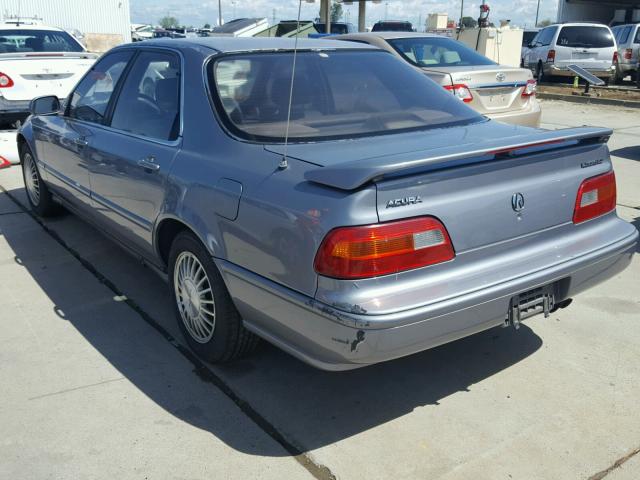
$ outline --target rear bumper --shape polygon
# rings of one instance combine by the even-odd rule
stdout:
[[[559,263],[552,263],[555,257],[551,251],[548,256],[550,263],[547,267],[491,284],[484,284],[481,278],[476,291],[408,310],[380,315],[371,315],[347,312],[296,292],[227,262],[217,260],[234,301],[244,319],[247,328],[300,359],[322,370],[347,370],[412,354],[503,324],[506,318],[510,301],[513,296],[540,286],[561,282],[562,292],[557,301],[569,298],[616,275],[628,266],[637,247],[639,233],[633,226],[614,217],[616,235],[611,242],[587,253],[567,257]]]
[[[562,67],[554,64],[544,64],[544,71],[545,75],[558,76],[564,76],[573,77],[577,75],[566,67]],[[608,78],[612,77],[615,73],[615,66],[611,64],[611,67],[605,68],[585,68],[588,72],[597,77],[604,78]]]
[[[17,114],[24,114],[28,115],[29,113],[30,100],[8,100],[0,95],[0,115]]]
[[[487,117],[493,120],[511,124],[537,128],[540,126],[541,116],[541,111],[540,106],[537,100],[531,102],[531,107],[527,108],[527,109],[501,113],[497,114],[486,114]]]

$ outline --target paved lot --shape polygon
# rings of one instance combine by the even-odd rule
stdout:
[[[161,280],[76,217],[65,215],[41,224],[25,212],[19,168],[0,171],[0,177],[0,260],[0,478],[110,479],[143,478],[314,478],[533,479],[638,479],[640,473],[640,416],[637,409],[640,396],[640,256],[624,274],[577,298],[571,307],[546,318],[533,318],[519,330],[496,329],[404,359],[360,370],[335,374],[317,371],[266,344],[250,358],[226,368],[201,365],[184,347],[168,303],[166,287]],[[640,115],[638,111],[548,102],[544,103],[544,123],[549,128],[586,124],[605,125],[617,128],[610,144],[618,174],[620,215],[640,226]],[[620,468],[612,468],[618,460],[628,459]]]

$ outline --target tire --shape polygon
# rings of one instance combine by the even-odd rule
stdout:
[[[614,84],[620,84],[623,82],[623,78],[624,78],[621,74],[619,70],[619,66],[616,62],[615,67],[614,76],[613,74],[612,80]]]
[[[41,217],[48,217],[56,215],[60,210],[60,206],[53,200],[52,195],[47,185],[42,179],[34,156],[30,149],[27,145],[23,145],[20,151],[20,156],[26,195],[32,211]]]
[[[202,359],[211,363],[227,363],[246,355],[258,345],[259,338],[244,328],[242,319],[234,305],[222,278],[209,253],[196,236],[187,231],[180,232],[173,242],[169,257],[169,273],[171,298],[179,327],[191,349]]]
[[[544,81],[546,80],[543,67],[541,63],[538,63],[538,65],[536,71],[536,80],[538,84],[540,84]]]

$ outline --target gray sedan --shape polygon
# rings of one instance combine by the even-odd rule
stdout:
[[[615,216],[615,179],[606,145],[609,129],[583,128],[550,132],[489,121],[395,56],[371,46],[322,40],[299,40],[292,97],[293,39],[196,39],[143,42],[116,47],[102,57],[75,88],[64,106],[54,97],[37,98],[17,138],[29,203],[38,215],[54,215],[61,205],[87,219],[167,279],[176,317],[189,346],[206,361],[228,362],[250,351],[260,336],[314,366],[329,370],[347,369],[404,356],[499,325],[518,325],[527,318],[567,306],[572,296],[617,274],[630,263],[639,236],[634,227]]]

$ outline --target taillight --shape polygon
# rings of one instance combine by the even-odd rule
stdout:
[[[0,73],[0,88],[8,88],[13,86],[14,84],[13,80],[7,75],[1,72]]]
[[[11,166],[11,164],[8,160],[1,156],[0,157],[0,169],[7,168]]]
[[[616,203],[616,190],[615,173],[612,171],[608,173],[587,179],[582,182],[577,194],[573,218],[573,223],[577,224],[605,214],[615,209]]]
[[[631,60],[633,55],[633,51],[631,48],[627,48],[626,50],[625,48],[624,59],[629,60]],[[617,61],[617,58],[616,59]]]
[[[316,255],[314,267],[317,274],[340,279],[351,279],[366,278],[390,274],[444,262],[453,259],[455,255],[449,236],[443,224],[433,217],[417,217],[411,219],[386,223],[361,226],[337,228],[329,232],[323,241]]]
[[[530,79],[528,79],[526,85],[522,92],[522,96],[524,97],[528,97],[536,94],[537,88],[537,84],[536,80]]]
[[[470,90],[467,85],[461,84],[456,84],[452,85],[448,85],[444,86],[445,89],[451,91],[458,98],[467,104],[473,100],[473,96]]]
[[[549,63],[553,63],[555,60],[556,51],[552,49],[548,51],[547,56],[546,62]]]
[[[617,51],[613,53],[613,57],[612,61],[614,64],[618,62],[619,56],[618,58],[618,53]]]

